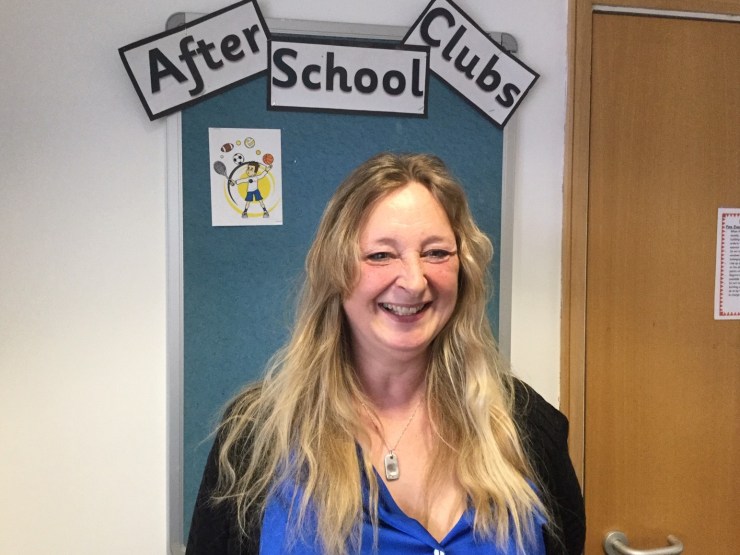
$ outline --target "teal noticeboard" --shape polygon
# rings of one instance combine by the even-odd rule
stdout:
[[[496,255],[491,268],[494,283],[499,284],[499,255],[501,243],[503,132],[454,91],[432,74],[428,91],[428,113],[427,118],[300,111],[271,111],[267,109],[267,76],[262,76],[184,110],[180,116],[181,182],[182,362],[181,439],[182,513],[171,518],[182,518],[182,528],[174,526],[186,538],[203,467],[212,442],[211,434],[225,403],[246,383],[259,378],[270,355],[285,341],[290,330],[295,294],[300,287],[304,258],[325,205],[335,188],[354,167],[379,151],[426,152],[440,156],[464,185],[475,218],[494,243]],[[283,222],[282,226],[211,227],[211,213],[208,129],[217,128],[281,129]],[[494,328],[498,332],[499,297],[495,292],[488,309]]]

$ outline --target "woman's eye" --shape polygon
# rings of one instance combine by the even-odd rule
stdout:
[[[391,260],[391,254],[387,252],[378,252],[376,253],[372,253],[366,256],[368,261],[373,262],[385,262]]]
[[[442,249],[432,249],[424,252],[422,255],[425,259],[435,262],[440,261],[444,261],[450,258],[454,253],[450,251]]]

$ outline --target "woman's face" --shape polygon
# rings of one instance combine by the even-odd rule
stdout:
[[[394,359],[403,361],[426,355],[429,345],[450,318],[457,300],[459,263],[455,237],[446,214],[441,205],[423,185],[412,182],[383,198],[375,204],[360,232],[359,240],[360,256],[358,281],[343,304],[350,328],[354,353],[360,364],[363,360]]]

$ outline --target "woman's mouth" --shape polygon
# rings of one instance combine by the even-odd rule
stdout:
[[[423,303],[415,305],[400,305],[388,303],[379,303],[380,307],[393,314],[399,316],[411,316],[417,314],[426,308],[431,303]]]

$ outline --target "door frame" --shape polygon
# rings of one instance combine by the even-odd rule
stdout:
[[[595,10],[696,18],[716,18],[711,16],[740,16],[740,3],[734,0],[568,0],[568,85],[564,179],[562,250],[562,290],[560,384],[560,408],[570,420],[569,450],[579,481],[584,485],[585,421],[586,289],[588,217],[588,185],[590,150],[590,128],[592,15]]]

